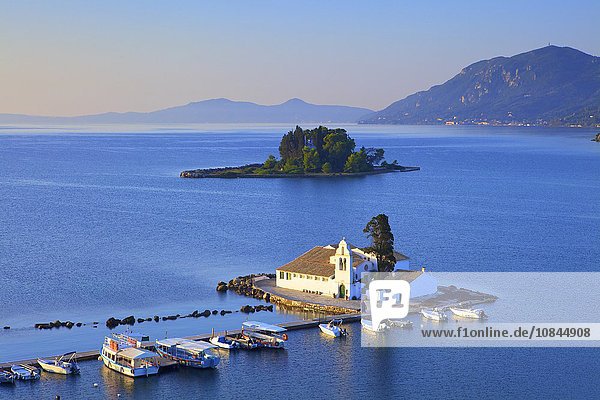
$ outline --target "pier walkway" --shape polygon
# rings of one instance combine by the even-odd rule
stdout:
[[[317,327],[319,323],[330,320],[334,318],[344,320],[344,322],[360,321],[360,314],[350,314],[330,316],[308,320],[304,320],[294,321],[277,324],[275,324],[289,330],[305,329],[310,328]],[[77,352],[75,357],[77,361],[94,360],[98,359],[99,355],[99,350],[91,350],[89,351]],[[24,364],[37,366],[37,359],[30,359],[24,360],[0,363],[0,369],[5,370],[10,369],[11,366],[15,364]],[[212,333],[208,333],[186,337],[184,338],[197,341],[200,340],[207,340],[211,337]],[[227,333],[232,334],[239,333],[241,330],[228,330]],[[45,356],[39,358],[49,359],[53,359],[59,355],[53,356]],[[149,348],[153,347],[153,344],[149,344],[143,347]],[[220,333],[220,331],[214,333]]]

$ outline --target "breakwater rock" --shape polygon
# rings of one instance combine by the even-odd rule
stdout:
[[[106,321],[106,325],[109,329],[113,329],[121,325],[133,325],[137,322],[138,324],[146,322],[174,321],[175,320],[187,318],[198,318],[202,317],[207,318],[212,315],[215,316],[220,315],[222,316],[240,311],[222,310],[212,310],[206,309],[203,311],[195,310],[188,314],[183,315],[181,314],[177,314],[161,316],[155,315],[152,317],[140,318],[136,318],[132,315],[122,319],[111,317]],[[256,311],[262,311],[262,307],[269,307],[262,305],[257,306],[247,306]],[[269,311],[272,311],[272,307]],[[36,326],[40,324],[36,324]]]
[[[251,313],[263,311],[267,311],[272,312],[274,309],[273,305],[259,305],[255,306],[245,305],[240,308],[240,312],[249,314]]]
[[[70,321],[63,321],[57,320],[53,322],[43,323],[38,323],[34,324],[34,328],[37,329],[48,329],[64,327],[70,329],[74,326],[75,326],[79,327],[83,325],[81,322],[74,323]]]
[[[121,325],[134,325],[136,320],[135,319],[133,315],[131,315],[121,319],[116,319],[118,318],[111,317],[106,321],[106,325],[109,329],[113,329],[118,326]]]
[[[276,274],[262,273],[260,274],[254,274],[243,276],[239,276],[226,283],[222,281],[218,282],[216,289],[219,292],[223,292],[230,290],[237,294],[269,302],[270,301],[270,297],[269,293],[265,293],[262,289],[256,288],[254,284],[255,280],[264,279],[274,279]]]

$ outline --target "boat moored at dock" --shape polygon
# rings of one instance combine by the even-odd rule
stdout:
[[[409,320],[405,319],[388,319],[390,320],[386,320],[386,324],[391,328],[394,328],[409,329],[413,328],[413,322]]]
[[[217,347],[229,350],[237,349],[241,347],[240,343],[233,338],[228,336],[225,332],[225,335],[213,335],[209,338],[209,342]]]
[[[382,323],[378,324],[380,325],[374,328],[372,320],[361,318],[361,326],[366,330],[372,332],[379,333],[377,332],[382,332],[389,328],[386,324]]]
[[[12,372],[4,371],[5,370],[0,370],[0,384],[4,383],[13,384],[15,383],[16,377]]]
[[[439,322],[444,321],[448,319],[445,313],[437,308],[432,308],[434,309],[421,309],[420,313],[424,318]]]
[[[158,373],[159,369],[159,356],[157,353],[134,346],[134,340],[126,335],[113,334],[112,337],[106,337],[100,353],[100,357],[106,367],[130,377],[136,377],[153,375]]]
[[[449,307],[449,310],[456,316],[464,318],[478,319],[482,319],[487,318],[487,316],[483,310],[479,309],[470,309],[455,307]]]
[[[23,364],[13,365],[11,368],[11,372],[15,375],[16,379],[23,380],[33,380],[40,379],[40,371],[36,368],[29,365]]]
[[[168,339],[156,340],[155,348],[158,354],[162,357],[176,361],[179,365],[196,368],[216,368],[220,361],[220,357],[211,350],[217,347],[213,344],[203,341],[197,341],[179,338],[170,338]]]
[[[244,321],[242,325],[241,337],[244,338],[254,344],[259,348],[266,348],[283,349],[288,338],[286,333],[287,329],[275,325],[254,321]]]
[[[319,324],[319,328],[321,332],[329,336],[335,337],[346,336],[347,334],[346,329],[341,326],[343,322],[341,319],[332,319],[329,323],[325,324]]]
[[[63,355],[52,360],[38,359],[37,361],[41,368],[46,372],[62,374],[66,375],[71,374],[78,374],[80,370],[75,357],[77,352],[71,352],[63,354]]]

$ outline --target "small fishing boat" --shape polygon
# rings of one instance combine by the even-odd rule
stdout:
[[[63,354],[63,355],[52,360],[38,359],[38,363],[43,370],[47,372],[62,374],[66,375],[71,374],[76,374],[80,372],[80,370],[75,358],[77,352],[71,352]]]
[[[220,363],[220,357],[211,351],[217,346],[204,341],[196,341],[179,338],[170,338],[168,339],[156,340],[156,350],[159,355],[165,358],[173,360],[183,366],[197,368],[214,368]]]
[[[413,322],[409,320],[397,320],[393,319],[387,321],[387,324],[390,328],[394,328],[409,329],[413,327]]]
[[[259,341],[249,336],[242,333],[238,333],[236,334],[227,334],[224,336],[224,340],[230,343],[237,348],[249,350],[257,349],[259,346]],[[210,342],[214,344],[214,339]]]
[[[34,380],[40,378],[40,371],[36,368],[29,365],[23,364],[15,365],[11,366],[11,371],[16,377],[16,379],[25,380]]]
[[[372,320],[361,318],[361,324],[362,326],[365,330],[378,333],[378,332],[382,332],[388,329],[389,329],[388,325],[382,322],[376,327],[373,326]]]
[[[455,315],[459,317],[465,318],[478,319],[482,319],[487,317],[487,316],[483,310],[479,309],[470,309],[454,307],[449,307],[449,310]]]
[[[346,329],[341,327],[343,321],[340,319],[332,319],[329,323],[325,324],[319,324],[319,328],[321,332],[329,336],[335,337],[346,336],[347,334]]]
[[[240,348],[240,343],[225,334],[221,336],[217,335],[213,335],[209,340],[210,343],[217,347],[229,350]]]
[[[138,341],[130,338],[126,335],[113,334],[111,337],[106,336],[101,351],[100,357],[106,367],[130,377],[136,377],[153,375],[158,373],[159,369],[159,354],[139,347],[135,347],[133,343]]]
[[[278,326],[255,321],[244,321],[242,325],[241,337],[246,339],[257,345],[260,348],[266,348],[283,349],[285,342],[289,339],[286,333],[286,329]]]
[[[5,383],[9,383],[14,384],[16,379],[16,378],[15,374],[12,373],[4,370],[0,370],[0,384]]]
[[[442,311],[441,311],[436,308],[432,308],[434,309],[421,309],[420,313],[424,318],[439,322],[441,321],[445,321],[448,319],[447,318],[446,314]]]

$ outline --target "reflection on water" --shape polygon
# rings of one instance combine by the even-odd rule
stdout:
[[[99,374],[102,382],[98,382],[99,386],[99,390],[105,391],[109,398],[117,398],[117,394],[129,393],[133,393],[136,385],[135,378],[129,377],[112,370],[104,366],[100,361],[98,365]],[[153,375],[148,377],[138,378],[140,380],[152,379]]]
[[[16,329],[0,332],[0,359],[99,347],[106,330],[87,327],[42,332],[24,328],[55,319],[87,322],[115,317],[166,315],[208,309],[238,309],[241,305],[259,303],[249,298],[215,295],[215,283],[248,273],[269,272],[316,245],[329,244],[345,236],[356,245],[367,244],[361,229],[372,216],[383,211],[390,216],[398,250],[410,256],[415,268],[424,264],[432,271],[595,271],[600,254],[591,238],[600,237],[600,186],[597,173],[600,168],[600,148],[590,141],[586,130],[540,129],[348,126],[358,146],[385,147],[387,159],[422,167],[421,172],[378,175],[359,179],[305,180],[182,180],[176,176],[183,169],[242,164],[263,160],[276,151],[281,134],[291,127],[192,127],[187,133],[165,130],[140,133],[83,133],[54,130],[46,134],[27,134],[26,129],[0,135],[0,210],[0,283],[4,300],[0,320]],[[0,388],[0,397],[17,392],[16,398],[110,398],[121,393],[123,398],[264,398],[368,396],[373,398],[410,397],[446,397],[450,391],[466,397],[486,397],[501,386],[506,397],[599,397],[596,381],[600,359],[594,349],[368,349],[360,348],[360,325],[353,324],[347,341],[324,340],[316,331],[293,332],[287,352],[233,353],[215,374],[171,372],[132,383],[108,371],[103,372],[99,362],[82,363],[82,376]],[[179,336],[237,328],[247,316],[237,313],[225,316],[141,324],[134,327],[154,336]],[[267,322],[297,318],[283,310],[249,316]],[[19,299],[39,299],[40,285],[67,290],[45,290],[43,301],[28,301],[26,314]],[[490,314],[499,313],[507,296],[499,292],[500,301],[489,306]],[[582,307],[596,311],[594,303]]]

